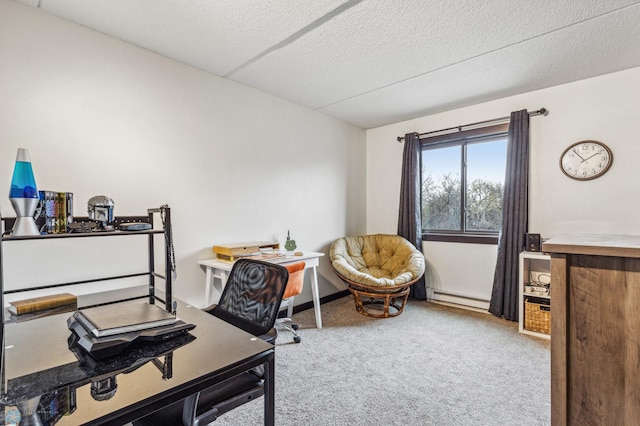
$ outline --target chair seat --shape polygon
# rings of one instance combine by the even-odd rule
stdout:
[[[333,267],[340,276],[366,287],[388,287],[401,286],[412,283],[423,275],[425,268],[424,256],[410,243],[405,239],[397,235],[376,234],[362,236],[346,237],[335,240],[330,247],[330,259]]]

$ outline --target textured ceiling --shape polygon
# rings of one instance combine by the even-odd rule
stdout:
[[[304,106],[350,122],[365,129],[634,67],[640,66],[640,0],[312,0],[18,0],[24,3],[219,76],[248,85]]]

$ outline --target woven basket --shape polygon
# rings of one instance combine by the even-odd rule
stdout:
[[[531,298],[525,300],[524,325],[525,330],[546,334],[550,334],[550,322],[551,316],[550,305],[550,301],[545,299]]]

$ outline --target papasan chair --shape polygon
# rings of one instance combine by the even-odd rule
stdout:
[[[402,313],[409,294],[409,287],[423,275],[425,270],[425,260],[423,254],[405,238],[397,235],[377,234],[339,238],[332,243],[330,249],[330,258],[332,266],[337,275],[348,285],[349,290],[353,296],[357,311],[362,315],[383,318],[396,316]]]

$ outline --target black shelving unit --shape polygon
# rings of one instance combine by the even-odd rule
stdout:
[[[157,208],[147,209],[147,216],[129,216],[117,217],[110,224],[114,225],[116,231],[82,232],[77,232],[31,236],[17,236],[3,235],[0,242],[0,308],[0,324],[4,323],[4,294],[14,293],[105,281],[142,276],[148,276],[149,298],[149,303],[153,303],[157,300],[163,302],[167,311],[172,312],[172,273],[175,269],[171,225],[171,210],[167,205]],[[125,237],[132,235],[148,235],[148,262],[147,269],[138,273],[123,275],[103,276],[85,280],[64,282],[24,288],[4,292],[4,275],[2,251],[2,246],[13,241],[59,239]],[[164,275],[157,272],[155,266],[156,244],[154,235],[163,234],[164,259],[165,267]],[[119,225],[124,223],[148,223],[153,227],[149,230],[133,231],[121,231],[117,229]],[[165,281],[164,300],[156,295],[156,279],[161,279]],[[3,229],[8,230],[12,229],[15,218],[0,218],[4,224]],[[162,229],[153,229],[155,216],[159,215],[162,222]],[[85,217],[74,217],[74,222],[95,222]]]

